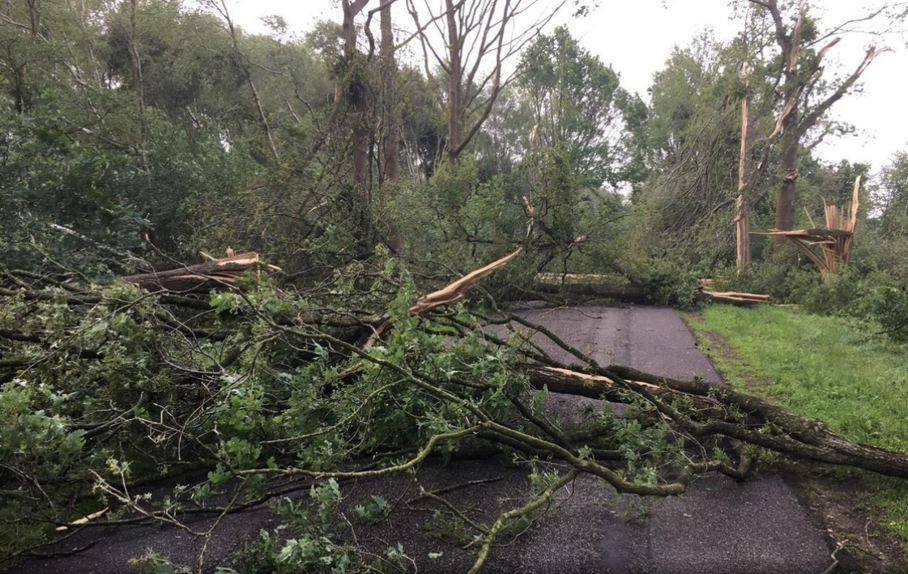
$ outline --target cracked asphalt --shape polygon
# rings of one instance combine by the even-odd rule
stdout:
[[[567,574],[819,574],[831,564],[830,549],[822,530],[810,521],[807,510],[794,492],[778,475],[762,474],[740,484],[718,474],[696,480],[684,495],[656,500],[618,495],[602,481],[590,476],[580,476],[547,508],[544,519],[496,548],[483,571],[488,573]],[[475,545],[468,548],[456,533],[430,526],[436,506],[417,500],[420,486],[427,490],[472,483],[476,486],[447,493],[445,497],[475,519],[491,521],[499,509],[518,505],[529,481],[525,470],[493,459],[427,463],[416,475],[341,484],[341,490],[351,508],[371,494],[383,495],[396,506],[386,521],[357,531],[358,543],[377,552],[399,541],[422,573],[466,572],[474,559]],[[530,320],[546,326],[575,347],[589,353],[602,364],[622,364],[675,379],[696,376],[723,384],[707,358],[697,349],[694,338],[679,316],[670,309],[631,306],[626,308],[604,307],[526,309],[520,312]],[[89,546],[84,550],[67,556],[27,559],[7,571],[11,574],[115,574],[143,571],[129,560],[152,550],[196,571],[213,572],[217,566],[229,566],[229,557],[243,542],[276,525],[274,514],[266,507],[226,516],[205,549],[203,565],[197,557],[205,542],[174,528],[155,526],[126,526],[115,529],[89,528],[41,552],[51,555]],[[548,408],[554,417],[574,418],[606,406],[588,398],[551,394]],[[214,518],[202,518],[192,524],[202,530]],[[303,497],[308,489],[303,488],[291,497]],[[548,347],[557,356],[561,350]]]

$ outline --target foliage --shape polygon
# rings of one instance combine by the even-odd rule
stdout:
[[[262,530],[257,541],[248,544],[240,551],[237,562],[238,571],[248,574],[278,574],[304,571],[313,573],[350,574],[361,572],[405,572],[408,559],[399,545],[386,548],[383,554],[371,558],[350,542],[345,542],[337,537],[337,514],[341,511],[340,506],[342,495],[337,481],[331,479],[319,486],[313,486],[310,492],[311,504],[295,503],[287,497],[274,505],[283,522],[282,529],[273,533]],[[377,511],[364,511],[364,515],[377,516]],[[381,505],[373,499],[369,504]]]
[[[765,306],[748,309],[711,305],[702,311],[702,321],[689,320],[689,325],[698,333],[703,346],[712,346],[705,333],[718,333],[734,352],[730,357],[715,349],[711,356],[727,379],[733,384],[779,398],[795,412],[823,421],[831,427],[860,442],[905,450],[908,439],[908,422],[893,405],[908,400],[905,376],[907,365],[904,347],[868,335],[866,324],[853,319],[817,316],[782,308]],[[886,523],[904,539],[908,539],[908,490],[905,485],[871,480],[878,503],[883,507],[888,518]]]
[[[880,175],[880,183],[876,191],[874,199],[875,204],[881,212],[881,226],[883,234],[888,237],[904,236],[908,217],[908,154],[899,151],[892,159],[888,165],[884,166]]]
[[[895,341],[904,342],[908,341],[908,331],[906,327],[908,323],[908,295],[903,290],[892,287],[876,287],[862,301],[866,314],[881,325],[887,335]]]
[[[620,105],[629,97],[619,87],[618,75],[598,58],[582,48],[565,27],[558,27],[551,36],[540,36],[526,51],[521,62],[522,73],[518,82],[519,94],[532,111],[533,123],[533,146],[563,147],[575,172],[584,186],[598,188],[605,182],[614,187],[623,179],[620,167],[624,160],[621,140],[618,135],[621,126]]]
[[[674,50],[664,69],[656,74],[651,90],[652,100],[646,119],[636,131],[634,141],[639,155],[649,169],[649,178],[636,189],[632,198],[640,213],[641,222],[636,230],[641,253],[656,257],[684,258],[688,265],[715,268],[734,258],[733,224],[740,130],[739,100],[742,90],[738,75],[742,47],[722,45],[708,35],[694,41],[688,48]]]

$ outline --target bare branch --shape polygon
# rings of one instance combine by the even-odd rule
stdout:
[[[867,68],[877,56],[891,50],[887,48],[878,49],[875,47],[870,47],[867,51],[864,59],[851,75],[846,80],[840,84],[838,88],[801,121],[798,128],[799,134],[803,134],[820,119],[833,104],[842,98],[857,81]]]

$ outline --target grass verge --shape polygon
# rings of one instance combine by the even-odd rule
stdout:
[[[908,453],[908,349],[873,336],[866,324],[844,318],[817,316],[786,308],[762,306],[747,309],[715,304],[697,314],[687,315],[687,321],[721,373],[734,386],[779,402],[798,414],[822,420],[834,430],[853,440]],[[863,481],[874,500],[884,512],[883,523],[901,539],[903,548],[908,548],[908,483],[865,473]]]

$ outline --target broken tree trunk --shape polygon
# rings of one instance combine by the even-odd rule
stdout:
[[[860,185],[861,179],[859,175],[855,180],[852,201],[850,207],[841,209],[836,206],[829,206],[824,202],[824,211],[826,222],[826,229],[806,229],[786,231],[778,229],[759,234],[783,238],[791,242],[816,265],[823,275],[833,275],[837,273],[839,261],[847,264],[850,258],[859,205]],[[849,211],[848,219],[844,219],[843,211]],[[819,252],[814,250],[814,246],[820,246]]]
[[[642,302],[646,300],[646,295],[642,287],[632,284],[615,284],[607,277],[602,275],[539,273],[537,277],[536,290],[541,293],[548,294],[569,295],[583,297],[590,297],[631,302]]]
[[[752,169],[751,150],[752,130],[749,115],[749,97],[747,93],[751,71],[749,66],[746,62],[742,67],[742,81],[744,85],[745,93],[741,105],[741,131],[736,209],[736,260],[738,274],[750,266],[751,255],[750,244],[750,217],[749,208],[745,196],[748,179]]]
[[[281,271],[278,267],[262,263],[256,252],[247,252],[218,259],[204,263],[181,268],[121,277],[124,281],[135,284],[149,291],[167,291],[187,293],[200,293],[232,287],[237,279],[246,272],[252,270],[258,271],[263,270],[274,272]]]

